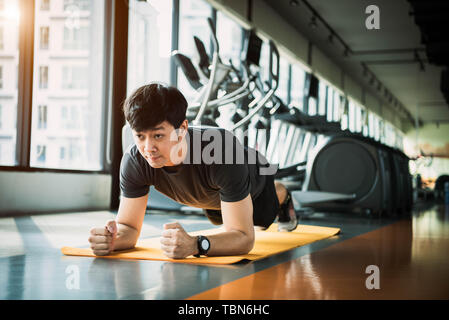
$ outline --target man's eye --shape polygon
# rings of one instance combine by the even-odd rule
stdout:
[[[154,136],[156,139],[159,139],[163,137],[163,135],[158,134]]]

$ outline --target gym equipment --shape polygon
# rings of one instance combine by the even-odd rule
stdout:
[[[286,114],[282,114],[275,117],[279,121],[284,122],[284,127],[289,127],[286,142],[293,148],[284,153],[283,164],[288,164],[298,152],[298,133],[307,129],[307,133],[303,133],[302,147],[307,149],[307,160],[297,167],[298,178],[290,188],[301,188],[303,193],[292,192],[298,203],[296,209],[307,204],[307,208],[322,211],[363,212],[389,216],[395,213],[404,214],[411,210],[412,202],[412,182],[408,167],[408,158],[400,151],[383,145],[369,138],[347,131],[343,131],[335,124],[327,122],[320,116],[309,116],[294,108]],[[319,194],[313,194],[312,201],[305,191],[323,191],[323,201],[320,201]],[[343,195],[339,199],[326,197],[326,191]],[[316,145],[309,148],[311,134],[315,134]],[[301,161],[305,160],[303,155]]]

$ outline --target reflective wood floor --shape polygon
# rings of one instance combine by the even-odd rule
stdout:
[[[88,246],[87,240],[89,229],[93,226],[101,225],[107,220],[114,217],[114,213],[105,211],[28,216],[11,218],[0,218],[0,299],[237,299],[449,299],[449,206],[428,205],[419,209],[415,208],[411,218],[405,219],[376,219],[339,214],[317,214],[299,223],[342,228],[340,235],[317,242],[255,262],[224,266],[185,265],[154,261],[113,260],[63,256],[59,249],[63,246]],[[179,221],[189,232],[213,227],[204,216],[153,212],[146,215],[141,238],[160,236],[163,224],[170,221]],[[376,270],[367,270],[367,266],[375,266]],[[376,283],[379,288],[369,289]]]

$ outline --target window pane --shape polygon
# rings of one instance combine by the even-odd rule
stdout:
[[[287,106],[289,103],[289,86],[288,88],[289,82],[289,65],[287,61],[281,57],[280,56],[280,60],[279,81],[279,85],[276,92],[276,94]]]
[[[36,167],[87,170],[102,170],[102,165],[100,157],[102,145],[100,141],[102,128],[103,85],[104,27],[104,1],[95,0],[53,1],[48,11],[40,11],[40,6],[36,6],[35,17],[35,37],[33,102],[30,165]],[[42,48],[41,28],[48,28],[47,36],[49,40],[47,49]],[[53,20],[55,16],[64,18]]]
[[[3,1],[3,4],[0,8],[0,165],[15,165],[16,130],[17,114],[18,92],[17,86],[18,82],[18,72],[19,52],[18,48],[19,30],[19,11],[18,0]]]
[[[128,44],[128,72],[127,89],[128,95],[132,93],[137,88],[150,82],[156,81],[170,83],[170,66],[172,23],[172,1],[162,0],[153,0],[149,2],[145,2],[134,0],[129,1],[129,21]]]
[[[340,120],[341,122],[341,116],[343,107],[344,107],[342,103],[343,103],[342,97],[340,95],[337,91],[334,91],[334,97],[333,116],[333,121],[339,122]]]
[[[326,111],[327,119],[329,122],[333,121],[333,114],[334,96],[334,91],[332,87],[328,86],[327,99]]]
[[[303,110],[304,83],[305,79],[305,71],[300,67],[296,65],[292,65],[291,72],[291,104],[292,104],[297,107],[301,110]]]
[[[216,29],[217,37],[219,45],[221,59],[226,64],[228,64],[230,59],[234,66],[238,69],[240,65],[240,56],[242,45],[242,29],[239,24],[230,18],[226,15],[219,11],[217,13],[217,25]]]
[[[212,10],[210,5],[204,0],[182,0],[180,3],[179,28],[179,51],[191,59],[193,64],[196,64],[195,58],[197,52],[193,37],[196,36],[203,42],[206,52],[210,54],[210,31],[207,20],[211,15]],[[196,96],[196,91],[188,82],[182,70],[178,68],[178,87],[185,96],[188,102],[191,102]]]
[[[325,115],[326,113],[326,95],[327,85],[320,81],[319,84],[319,103],[318,114],[321,115]]]
[[[355,106],[351,99],[350,101],[349,99],[348,121],[348,127],[351,132],[355,132]]]

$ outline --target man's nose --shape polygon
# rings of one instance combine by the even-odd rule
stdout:
[[[156,147],[155,143],[150,140],[151,139],[146,139],[145,142],[144,151],[147,152],[152,152],[156,151]]]

